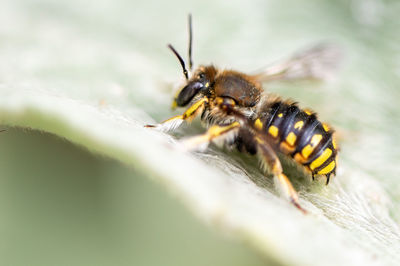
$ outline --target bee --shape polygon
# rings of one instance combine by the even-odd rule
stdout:
[[[180,62],[186,82],[183,87],[174,98],[173,107],[188,107],[182,115],[175,116],[157,125],[146,125],[146,127],[153,127],[163,130],[174,130],[184,122],[190,122],[199,115],[209,129],[203,134],[183,140],[185,147],[190,150],[203,150],[212,142],[221,142],[225,145],[236,148],[240,151],[256,155],[260,158],[261,162],[273,175],[284,194],[294,206],[305,213],[299,202],[298,195],[287,176],[284,174],[278,154],[290,157],[310,173],[313,179],[315,175],[321,175],[326,177],[326,184],[329,183],[330,176],[336,172],[338,148],[334,138],[334,132],[332,128],[318,119],[316,113],[306,109],[301,109],[296,102],[285,100],[263,90],[262,83],[274,80],[309,79],[321,79],[327,76],[336,66],[337,51],[328,45],[318,45],[295,55],[282,63],[271,66],[254,74],[247,74],[232,70],[222,70],[213,65],[201,66],[192,72],[193,65],[192,58],[192,19],[190,14],[188,18],[189,38],[188,56],[189,72],[186,68],[184,60],[171,44],[167,46],[175,55]]]

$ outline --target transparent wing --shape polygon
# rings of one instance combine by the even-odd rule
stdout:
[[[276,80],[284,80],[307,79],[325,80],[333,78],[335,73],[339,66],[343,58],[343,51],[337,46],[325,43],[321,43],[296,53],[290,58],[272,65],[260,71],[253,76],[262,82]]]

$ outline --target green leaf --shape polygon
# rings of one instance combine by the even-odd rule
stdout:
[[[278,1],[239,3],[204,1],[198,3],[106,1],[98,4],[76,1],[27,1],[5,1],[0,12],[0,124],[7,126],[28,127],[56,134],[88,149],[133,166],[147,176],[153,178],[183,202],[201,220],[248,243],[267,257],[286,265],[395,265],[400,259],[400,232],[398,228],[400,200],[397,163],[400,159],[399,144],[399,63],[400,41],[398,15],[400,7],[396,2],[352,1],[351,5],[344,1]],[[200,127],[186,127],[173,136],[142,127],[173,115],[169,109],[174,87],[181,75],[178,63],[165,47],[165,43],[172,42],[182,52],[186,47],[186,13],[189,9],[194,14],[194,60],[196,64],[212,62],[220,66],[250,72],[288,55],[298,49],[322,40],[328,40],[343,47],[346,53],[346,60],[336,80],[325,84],[300,83],[271,84],[265,88],[296,100],[304,107],[308,106],[318,111],[322,120],[327,121],[337,129],[341,145],[339,173],[326,188],[323,179],[313,183],[296,168],[287,164],[285,170],[299,192],[301,204],[312,213],[305,216],[277,194],[269,177],[262,174],[254,157],[218,150],[213,146],[204,154],[183,152],[176,147],[177,136],[201,133]]]

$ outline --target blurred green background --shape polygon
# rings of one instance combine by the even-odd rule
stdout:
[[[263,265],[267,262],[260,255],[227,236],[222,236],[198,221],[179,202],[167,195],[164,189],[137,173],[135,169],[109,159],[100,157],[55,136],[41,132],[21,129],[10,129],[0,137],[0,173],[0,211],[1,215],[0,236],[0,265],[38,265],[183,265]]]

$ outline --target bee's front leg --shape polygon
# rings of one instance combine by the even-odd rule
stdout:
[[[241,126],[241,125],[238,121],[234,121],[229,124],[223,125],[214,125],[209,128],[206,133],[196,136],[188,138],[183,140],[182,143],[186,150],[193,150],[202,151],[206,149],[211,142],[216,141],[219,143],[223,143],[225,141],[229,139],[234,139],[237,135]],[[210,101],[210,108],[218,108],[225,112],[229,114],[231,109],[232,111],[235,106],[235,103],[233,99],[226,97],[217,97]]]
[[[185,121],[190,122],[198,115],[203,111],[205,106],[208,102],[208,98],[204,97],[190,106],[182,115],[178,115],[168,119],[164,121],[159,124],[153,125],[145,125],[145,127],[150,128],[154,128],[158,129],[162,131],[169,131],[173,130],[177,128]]]

